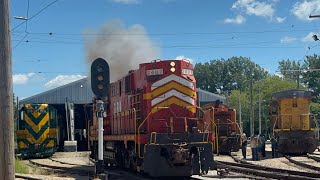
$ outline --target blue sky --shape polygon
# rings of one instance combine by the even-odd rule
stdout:
[[[320,46],[311,37],[314,33],[319,35],[320,27],[320,19],[308,19],[309,14],[320,14],[320,0],[233,0],[108,0],[97,0],[93,1],[77,0],[29,0],[29,9],[27,0],[11,0],[11,12],[12,46],[14,93],[21,98],[27,97],[78,79],[88,75],[90,64],[94,57],[101,56],[111,61],[111,66],[114,79],[123,75],[128,69],[136,67],[138,63],[149,62],[154,59],[172,59],[184,57],[191,59],[193,63],[208,61],[212,59],[240,56],[249,57],[255,62],[272,73],[277,71],[278,61],[282,59],[288,59],[300,60],[306,55],[319,52]],[[32,18],[20,26],[17,26],[24,21],[15,19],[15,15]],[[46,6],[50,6],[38,14],[36,14]]]

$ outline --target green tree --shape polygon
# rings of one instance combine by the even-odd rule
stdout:
[[[203,64],[202,63],[198,63],[195,65],[194,72],[197,82],[197,87],[215,93],[229,92],[238,89],[243,90],[249,86],[250,80],[254,80],[256,81],[265,78],[269,73],[248,58],[239,56],[241,57],[232,57],[228,59],[220,59],[212,60]]]
[[[279,63],[278,68],[281,74],[282,74],[284,78],[289,79],[296,81],[298,77],[300,74],[300,70],[303,65],[303,63],[302,61],[302,65],[300,61],[291,60],[287,59],[288,60],[282,60],[277,63]]]
[[[213,92],[212,91],[210,85],[210,81],[212,74],[210,70],[210,64],[208,62],[204,63],[205,64],[199,63],[195,64],[194,71],[194,75],[196,78],[197,82],[197,87],[202,89],[205,90]]]
[[[303,67],[305,70],[302,75],[303,75],[303,80],[306,85],[308,88],[313,90],[318,97],[320,94],[320,56],[316,55],[312,55],[314,56],[308,56],[306,57],[304,63],[305,61],[304,67]]]

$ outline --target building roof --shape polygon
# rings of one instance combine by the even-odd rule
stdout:
[[[275,99],[292,98],[306,98],[311,99],[312,97],[312,92],[310,91],[301,90],[297,89],[288,89],[290,90],[281,91],[272,93],[272,97]]]
[[[66,101],[66,97],[68,100],[68,102],[72,102],[75,104],[84,104],[91,103],[92,101],[93,93],[92,93],[90,80],[88,78],[84,78],[73,82],[41,93],[21,100],[20,102],[21,104],[32,103],[38,103],[59,104],[64,104]]]
[[[226,101],[226,97],[224,96],[223,96],[209,92],[198,88],[197,87],[198,97],[201,103],[209,102],[213,102],[217,100],[219,100],[223,102],[225,105]]]
[[[94,95],[91,89],[91,85],[90,80],[89,78],[85,78],[78,80],[68,84],[46,91],[30,97],[20,100],[20,104],[32,103],[36,103],[59,104],[64,104],[66,101],[66,97],[68,100],[68,102],[72,102],[75,104],[87,104],[92,102],[92,97],[93,99]],[[218,99],[226,103],[226,97],[222,96],[203,90],[197,88],[198,96],[199,99],[200,97],[200,102],[213,102],[217,100]]]

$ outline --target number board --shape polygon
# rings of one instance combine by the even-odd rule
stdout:
[[[160,75],[164,74],[163,73],[163,69],[154,69],[150,70],[147,70],[146,73],[147,76]]]
[[[182,69],[182,74],[187,75],[191,75],[192,77],[193,73],[193,70],[191,69]]]

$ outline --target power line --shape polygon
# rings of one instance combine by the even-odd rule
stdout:
[[[32,19],[48,8],[54,4],[58,1],[60,0],[55,0],[55,1],[46,6],[35,14],[25,21],[24,21],[9,31],[13,32],[11,31],[13,31],[28,21],[32,20]]]
[[[42,74],[86,74],[89,72],[57,72],[43,71],[38,71],[34,72],[15,72],[15,74],[25,74],[29,73]]]
[[[28,35],[28,33],[26,33],[24,37],[20,40],[19,41],[13,48],[14,49],[18,47]]]
[[[246,45],[265,44],[276,43],[279,41],[263,41],[259,42],[244,43],[234,44],[227,44],[207,45],[209,44],[203,45],[170,45],[160,46],[163,48],[286,48],[301,48],[301,46],[246,46]],[[81,42],[61,41],[51,41],[31,40],[26,40],[25,43],[35,43],[54,44],[72,44],[70,45],[76,44],[74,45],[81,44],[91,44],[89,43],[85,42]],[[12,41],[16,41],[18,40],[14,40]]]
[[[304,72],[307,72],[320,71],[320,69],[299,69],[295,70],[280,70],[275,72],[302,72],[300,71]]]
[[[28,35],[27,28],[28,28],[28,24],[27,20],[28,22],[29,10],[29,0],[27,0],[27,17],[25,23],[26,23],[25,32],[26,33],[22,39],[13,47],[13,49],[17,48],[21,43]]]
[[[69,33],[49,32],[30,32],[30,34],[43,34],[54,35],[73,36],[81,36],[86,35],[91,36],[108,35],[112,35],[116,36],[121,35],[134,35],[138,36],[142,35],[157,36],[164,36],[183,35],[219,35],[223,34],[227,35],[230,34],[252,34],[269,33],[288,32],[306,32],[311,31],[316,29],[303,29],[291,30],[275,29],[273,30],[251,31],[240,31],[220,32],[194,32],[166,33]],[[15,32],[18,33],[20,32]]]

